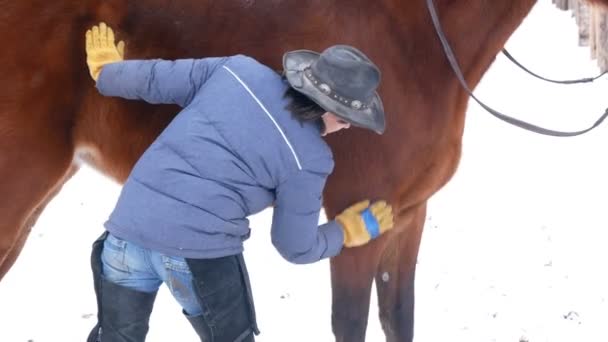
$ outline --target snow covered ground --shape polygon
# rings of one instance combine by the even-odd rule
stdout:
[[[462,162],[453,180],[432,199],[420,253],[417,279],[416,342],[452,341],[483,342],[608,341],[607,317],[608,213],[604,208],[608,198],[608,162],[605,157],[608,144],[608,129],[606,125],[583,137],[564,139],[545,137],[522,131],[496,120],[471,101],[468,113]],[[96,309],[89,267],[90,244],[102,231],[102,224],[113,206],[120,187],[92,170],[84,167],[64,188],[39,219],[18,262],[0,284],[0,342],[62,342],[83,341],[94,323]],[[261,342],[292,341],[332,341],[330,322],[330,290],[328,261],[306,266],[291,265],[282,260],[271,246],[269,239],[270,212],[266,211],[252,218],[253,234],[246,251],[262,334],[257,340]],[[549,128],[569,130],[581,129],[593,122],[608,105],[606,80],[583,86],[559,86],[532,79],[500,55],[475,92],[479,97],[498,109]],[[553,78],[571,78],[595,74],[599,71],[589,57],[589,48],[577,46],[577,30],[570,13],[559,11],[547,0],[542,0],[507,44],[507,48],[529,68]],[[153,314],[148,341],[196,341],[196,337],[167,291],[162,289]],[[383,341],[383,335],[378,322],[375,300],[372,296],[368,341]]]

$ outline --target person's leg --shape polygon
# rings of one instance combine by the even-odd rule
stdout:
[[[196,291],[195,292],[193,277],[189,267],[184,258],[169,256],[158,253],[154,253],[151,257],[152,263],[160,277],[167,286],[173,296],[183,309],[182,311],[184,315],[189,321],[203,342],[210,342],[215,341],[212,337],[209,328],[204,320],[202,308]]]
[[[197,316],[186,316],[203,341],[208,342],[254,342],[254,333],[259,334],[256,323],[255,314],[248,276],[243,257],[239,255],[213,259],[185,259],[193,276],[194,289],[201,307],[202,313]]]
[[[148,331],[148,323],[158,288],[162,282],[148,263],[148,251],[126,241],[117,238],[110,234],[105,234],[93,244],[92,267],[94,275],[98,306],[98,323],[89,336],[87,342],[143,342]]]

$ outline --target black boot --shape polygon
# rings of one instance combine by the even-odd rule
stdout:
[[[137,291],[102,280],[101,289],[101,307],[98,308],[99,312],[99,322],[89,336],[88,342],[144,342],[149,326],[148,325],[156,294]]]
[[[197,334],[201,338],[201,342],[209,342],[213,341],[212,337],[210,336],[211,332],[209,327],[203,315],[195,316],[191,316],[185,315]],[[243,342],[253,342],[255,341],[254,337],[254,333],[252,331],[248,331],[244,336],[240,336],[234,341]]]
[[[94,242],[91,260],[94,279],[94,285],[97,298],[98,310],[98,322],[87,338],[87,342],[144,342],[148,330],[148,325],[156,294],[138,291],[106,281],[102,275],[101,256],[103,242],[107,236],[105,232],[99,239]]]
[[[201,342],[211,342],[212,339],[210,334],[210,330],[203,315],[195,316],[190,316],[183,312],[185,316],[188,320],[201,340]]]

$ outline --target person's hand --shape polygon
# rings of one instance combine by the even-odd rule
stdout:
[[[86,32],[85,38],[86,42],[86,48],[87,62],[91,76],[96,82],[104,65],[115,62],[122,61],[124,58],[124,42],[120,41],[116,46],[114,42],[115,39],[113,30],[104,23],[102,21],[98,26],[94,26]]]
[[[393,228],[393,218],[392,207],[384,201],[378,201],[371,205],[369,200],[364,200],[349,207],[340,214],[336,216],[335,220],[342,225],[344,232],[344,246],[349,247],[354,247],[363,245],[387,231]]]

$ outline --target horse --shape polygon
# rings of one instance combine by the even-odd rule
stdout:
[[[357,46],[376,62],[383,74],[380,92],[384,102],[388,125],[384,136],[356,128],[326,137],[335,155],[335,167],[324,192],[324,209],[330,219],[358,198],[385,198],[392,204],[395,214],[395,229],[364,247],[346,249],[331,261],[332,307],[331,323],[336,342],[364,342],[372,285],[376,283],[380,319],[387,341],[412,341],[414,333],[414,284],[417,259],[428,199],[451,179],[459,163],[468,96],[452,71],[435,32],[425,0],[257,0],[54,0],[0,0],[0,38],[5,47],[0,57],[0,193],[5,194],[0,204],[0,279],[7,273],[17,258],[37,217],[84,162],[122,184],[140,155],[179,111],[173,105],[155,105],[100,96],[89,76],[85,60],[84,31],[102,20],[116,30],[117,38],[126,42],[126,59],[166,58],[171,59],[246,54],[280,71],[282,53],[299,48],[320,51],[335,43]],[[535,0],[435,0],[438,16],[470,87],[474,89],[504,44],[534,6]],[[607,6],[608,0],[588,0],[594,4]]]

